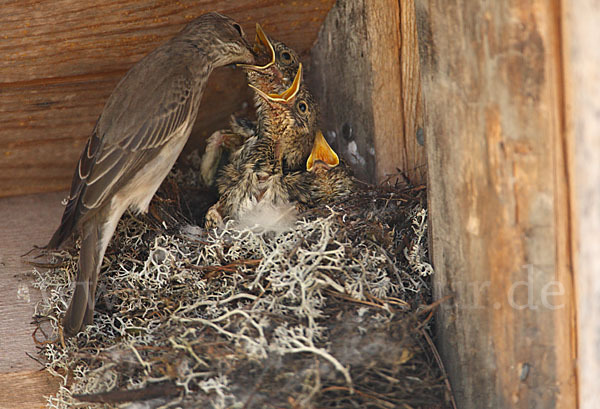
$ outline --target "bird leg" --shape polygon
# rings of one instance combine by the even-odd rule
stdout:
[[[220,210],[222,204],[220,199],[217,203],[210,207],[205,216],[205,228],[210,229],[220,227],[222,227],[224,223]]]

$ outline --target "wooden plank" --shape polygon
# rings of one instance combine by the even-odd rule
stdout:
[[[324,23],[312,52],[309,81],[320,102],[324,123],[328,138],[334,147],[353,167],[358,177],[370,181],[381,181],[400,169],[414,183],[423,183],[425,174],[425,158],[424,149],[417,141],[417,133],[422,123],[422,113],[420,108],[419,65],[414,8],[413,3],[388,0],[376,2],[361,0],[339,0],[333,8]]]
[[[38,408],[45,407],[44,396],[55,393],[59,383],[46,372],[40,372],[40,365],[26,354],[36,355],[36,349],[32,337],[34,327],[31,323],[35,305],[41,298],[41,292],[32,286],[31,266],[23,262],[22,255],[30,250],[34,244],[41,245],[46,243],[57,226],[63,209],[60,203],[67,192],[33,195],[0,199],[0,218],[2,225],[0,232],[0,284],[0,351],[0,408]]]
[[[567,81],[567,130],[571,138],[569,147],[573,153],[572,165],[573,193],[573,211],[576,219],[573,237],[575,252],[577,292],[578,355],[580,358],[578,364],[579,409],[596,409],[600,400],[600,389],[597,382],[600,377],[600,327],[600,260],[598,256],[600,252],[600,162],[600,83],[600,49],[596,41],[600,36],[600,4],[596,1],[580,0],[572,2],[561,1],[563,16],[563,30],[565,42],[565,69]]]
[[[58,378],[52,377],[48,372],[34,371],[23,371],[9,374],[0,373],[0,389],[2,392],[0,395],[0,409],[46,409],[46,397],[55,394],[59,386]]]
[[[414,0],[409,2],[398,2],[400,6],[400,19],[401,41],[400,56],[403,117],[403,131],[400,139],[397,143],[401,149],[401,159],[400,164],[396,166],[403,170],[411,181],[416,184],[426,183],[427,171],[426,165],[425,138],[423,126],[423,105],[421,92],[419,47],[417,32],[417,24]],[[389,167],[379,168],[379,175],[384,175],[393,172],[394,168]],[[387,166],[383,163],[377,166]]]
[[[60,78],[97,73],[125,70],[161,43],[179,31],[185,23],[206,12],[217,11],[229,15],[243,25],[251,41],[254,37],[254,24],[259,21],[268,32],[304,52],[311,46],[321,22],[333,4],[332,0],[312,2],[285,2],[270,0],[228,2],[223,0],[139,1],[130,0],[101,2],[66,0],[41,1],[33,0],[4,0],[0,17],[3,41],[0,49],[5,57],[0,61],[1,83],[27,82],[52,78]]]
[[[429,0],[417,0],[419,30],[429,191],[429,205],[433,261],[435,266],[434,293],[436,298],[454,294],[453,301],[442,304],[437,319],[438,342],[460,408],[575,408],[576,402],[573,270],[572,264],[568,140],[565,133],[561,36],[557,2],[502,0],[492,2]]]
[[[0,137],[2,141],[0,156],[0,196],[60,190],[69,186],[77,159],[110,93],[124,72],[89,75],[63,82],[58,81],[44,86],[34,85],[18,87],[8,87],[3,90],[0,120]],[[239,110],[243,102],[251,96],[242,74],[226,67],[214,72],[210,79],[212,86],[205,92],[200,113],[188,145],[192,147],[199,146],[212,131],[219,128],[232,112]]]
[[[32,278],[29,274],[32,270],[31,266],[23,261],[21,256],[32,249],[33,245],[45,245],[59,223],[63,208],[61,201],[68,193],[63,192],[41,195],[32,195],[0,199],[0,218],[2,225],[0,232],[0,242],[2,246],[0,250],[0,322],[0,373],[40,369],[39,364],[25,354],[35,354],[35,347],[32,337],[34,327],[31,323],[35,305],[40,299],[41,293],[32,286]]]
[[[107,97],[127,69],[155,47],[176,33],[188,21],[207,11],[215,10],[229,15],[241,23],[251,41],[254,37],[254,24],[259,21],[268,33],[290,45],[305,57],[327,12],[335,0],[324,0],[313,2],[282,2],[271,0],[229,2],[224,0],[138,1],[131,0],[98,3],[90,1],[61,0],[44,2],[7,0],[3,2],[0,23],[2,34],[0,72],[0,196],[50,191],[67,188],[80,150],[90,133]],[[192,138],[192,144],[199,145],[206,135],[224,124],[229,115],[251,100],[240,70],[223,69],[211,79]]]

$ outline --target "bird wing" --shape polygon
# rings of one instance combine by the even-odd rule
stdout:
[[[59,227],[50,241],[47,247],[58,247],[71,236],[80,221],[90,212],[100,207],[140,169],[160,152],[160,148],[167,143],[195,118],[197,102],[201,95],[194,95],[194,88],[202,94],[204,83],[199,87],[195,87],[193,74],[184,66],[177,66],[167,58],[162,70],[142,64],[135,65],[117,86],[107,103],[81,155],[73,179],[68,201]]]
[[[126,98],[120,100],[120,106],[110,106],[110,110],[101,116],[105,117],[112,111],[116,111],[112,121],[105,125],[100,118],[97,128],[102,140],[98,152],[89,157],[89,164],[80,162],[79,170],[83,170],[77,176],[86,184],[86,190],[81,199],[86,208],[93,209],[100,206],[138,170],[158,153],[163,146],[169,142],[195,119],[195,97],[193,93],[194,85],[191,73],[186,70],[184,76],[180,75],[171,81],[165,80],[150,92],[148,84],[138,97],[124,106],[123,102]]]

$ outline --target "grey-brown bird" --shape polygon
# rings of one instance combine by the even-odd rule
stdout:
[[[208,77],[214,68],[234,63],[253,63],[254,57],[239,24],[230,18],[217,13],[208,13],[187,24],[181,32],[146,56],[130,69],[111,94],[81,155],[73,179],[68,201],[59,227],[48,244],[47,248],[57,248],[75,234],[81,238],[80,257],[74,293],[63,320],[65,335],[75,334],[93,321],[96,287],[103,256],[120,218],[128,208],[138,212],[145,212],[155,192],[172,167],[188,138],[197,115],[200,102]]]

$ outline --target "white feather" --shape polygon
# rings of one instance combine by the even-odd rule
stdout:
[[[297,219],[298,214],[296,208],[288,203],[280,205],[274,205],[265,201],[261,201],[252,209],[244,213],[239,220],[239,226],[242,227],[252,228],[253,230],[281,232],[289,230],[293,227]]]

